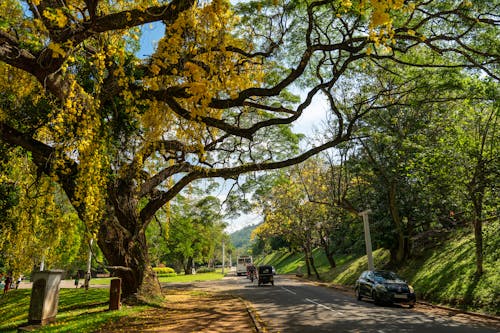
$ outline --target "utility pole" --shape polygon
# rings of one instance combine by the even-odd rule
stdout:
[[[40,265],[40,271],[43,271],[44,270],[45,262],[45,255],[46,254],[42,255],[42,259]]]
[[[222,274],[224,274],[225,264],[225,244],[223,239],[222,241]]]
[[[372,212],[370,211],[372,210],[368,209],[357,214],[360,216],[362,216],[364,225],[364,232],[365,240],[366,252],[368,260],[368,269],[370,270],[374,270],[374,266],[372,252],[371,236],[370,235],[369,223],[368,214]]]
[[[84,286],[86,290],[88,290],[91,276],[91,265],[92,253],[92,249],[93,239],[90,239],[89,248],[88,259],[87,264],[87,268],[84,281]]]

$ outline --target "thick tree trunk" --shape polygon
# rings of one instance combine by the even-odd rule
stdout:
[[[98,244],[115,276],[122,278],[122,295],[126,301],[147,300],[161,296],[161,288],[158,280],[151,267],[144,227],[137,213],[137,201],[133,196],[134,191],[126,184],[122,183],[110,191],[111,195],[103,222],[100,227],[98,237]]]
[[[309,254],[306,247],[303,247],[304,255],[306,264],[307,272],[307,277],[310,277],[311,275],[310,258]]]
[[[483,273],[483,241],[482,228],[482,224],[481,220],[476,217],[474,224],[475,245],[476,259],[476,275],[480,277]]]
[[[476,265],[476,275],[480,277],[483,273],[483,246],[482,223],[481,219],[482,215],[482,210],[484,193],[481,188],[477,193],[470,193],[473,199],[474,213],[473,223],[474,231],[475,243]]]
[[[115,223],[106,223],[101,226],[99,233],[98,244],[114,274],[122,279],[122,295],[125,300],[130,299],[147,300],[153,297],[161,296],[161,289],[158,280],[151,267],[150,263],[145,235],[141,233],[138,237],[133,238],[125,232]]]
[[[318,281],[322,280],[321,279],[321,278],[318,272],[316,266],[315,268],[314,259],[312,253],[312,252],[308,255],[310,255],[310,259],[309,260],[312,268]]]
[[[331,268],[335,268],[336,267],[336,263],[333,256],[333,251],[330,251],[330,246],[329,242],[325,239],[326,236],[320,234],[320,239],[321,245],[324,251],[326,257],[328,261]]]
[[[326,249],[325,250],[325,254],[329,263],[329,264],[331,268],[335,268],[336,267],[336,263],[334,258],[333,253],[332,253]]]
[[[388,196],[389,198],[389,207],[390,213],[396,228],[397,234],[397,247],[391,251],[392,256],[396,263],[401,263],[408,255],[407,251],[407,247],[405,246],[404,227],[398,210],[396,196],[396,186],[393,182],[389,187],[389,192]]]
[[[184,266],[184,271],[185,275],[190,275],[192,274],[193,262],[193,257],[188,257],[188,259]]]

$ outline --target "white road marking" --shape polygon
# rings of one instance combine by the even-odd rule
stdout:
[[[296,292],[290,290],[284,287],[282,287],[280,288],[292,294],[296,295]]]
[[[329,310],[333,312],[336,312],[342,315],[344,314],[341,312],[324,305],[320,303],[314,301],[308,298],[305,299],[305,300],[312,303],[322,307]]]

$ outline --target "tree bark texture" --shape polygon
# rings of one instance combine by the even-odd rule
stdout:
[[[405,244],[404,229],[401,218],[399,214],[396,197],[396,192],[397,192],[395,183],[391,183],[389,186],[389,191],[388,195],[389,199],[389,208],[391,216],[396,227],[397,235],[397,245],[395,253],[392,256],[396,263],[401,263],[408,255]]]
[[[100,225],[98,236],[98,244],[110,267],[114,270],[114,274],[122,279],[122,290],[124,298],[148,299],[152,297],[157,297],[161,296],[161,289],[156,276],[153,271],[151,266],[147,243],[145,232],[145,225],[139,218],[137,211],[137,202],[130,193],[134,193],[129,189],[124,189],[124,183],[110,190],[111,194],[105,218],[106,221]]]
[[[333,256],[334,251],[331,251],[330,248],[330,242],[326,239],[327,235],[327,233],[320,233],[320,242],[323,249],[326,257],[328,261],[331,268],[335,268],[336,267],[336,263]]]

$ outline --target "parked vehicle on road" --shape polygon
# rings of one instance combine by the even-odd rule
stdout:
[[[385,303],[391,303],[406,304],[413,308],[416,301],[416,296],[413,288],[407,282],[392,271],[380,270],[375,270],[371,271],[364,271],[357,280],[355,286],[355,291],[357,299],[360,300],[364,297],[370,297],[376,304]]]
[[[273,267],[269,265],[260,265],[262,266],[258,266],[258,286],[260,286],[267,283],[271,283],[274,287],[274,280]]]

